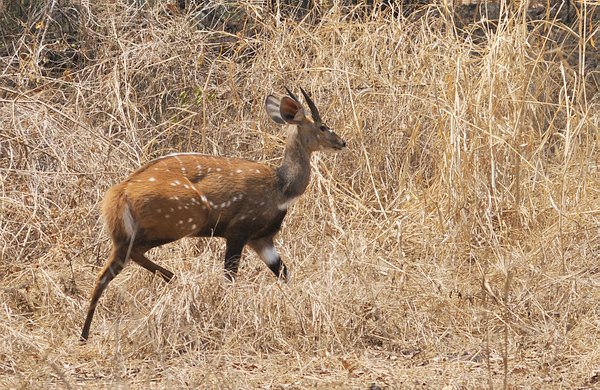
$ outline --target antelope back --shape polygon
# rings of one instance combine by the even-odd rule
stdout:
[[[194,153],[169,155],[153,161],[136,171],[126,180],[110,189],[103,203],[103,214],[113,238],[119,241],[127,241],[135,235],[137,244],[150,247],[177,240],[186,236],[225,236],[237,229],[255,227],[253,235],[261,233],[278,214],[277,204],[279,197],[277,190],[277,176],[273,169],[256,162],[240,159],[212,157]]]

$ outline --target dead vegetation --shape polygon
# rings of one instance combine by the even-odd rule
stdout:
[[[235,7],[235,21],[243,20],[236,33],[204,26],[206,11],[182,11],[165,3],[139,6],[124,2],[77,3],[55,1],[23,30],[3,41],[0,83],[0,387],[257,388],[450,388],[593,388],[600,380],[600,275],[600,209],[598,65],[588,58],[597,55],[598,29],[596,4],[581,2],[579,28],[566,28],[558,20],[522,21],[519,11],[496,22],[457,30],[443,9],[430,7],[418,18],[406,18],[387,10],[357,17],[335,2],[313,20],[297,20],[251,1]],[[268,120],[263,108],[263,97],[286,86],[310,90],[325,120],[349,143],[345,154],[315,156],[310,190],[290,211],[277,244],[294,277],[289,285],[278,284],[263,263],[247,250],[236,284],[229,285],[222,280],[222,240],[190,240],[154,250],[149,256],[178,275],[169,285],[135,265],[128,266],[103,295],[88,344],[81,345],[78,339],[96,273],[107,257],[108,243],[97,208],[105,190],[149,159],[175,151],[192,151],[249,158],[275,165],[281,157],[284,134]],[[567,31],[571,50],[561,47],[557,31]],[[58,34],[55,24],[62,20],[73,32]],[[64,18],[48,18],[60,9]]]

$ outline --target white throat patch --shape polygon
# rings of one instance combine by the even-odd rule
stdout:
[[[296,197],[288,199],[286,202],[285,202],[278,205],[278,209],[282,211],[285,210],[286,210],[296,202],[299,198],[300,197]]]

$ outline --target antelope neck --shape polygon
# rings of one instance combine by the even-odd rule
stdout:
[[[301,136],[296,126],[290,126],[283,160],[281,166],[277,168],[277,175],[280,181],[281,187],[284,197],[288,199],[295,198],[303,194],[308,185],[310,177],[310,162],[311,152],[306,142]]]

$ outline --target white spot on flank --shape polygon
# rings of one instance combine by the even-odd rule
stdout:
[[[158,214],[161,214],[162,213],[162,209],[159,208],[156,210]]]
[[[259,205],[260,206],[264,206],[265,204],[264,200],[263,202],[262,200]]]
[[[180,199],[176,196],[173,196],[169,199],[171,200],[175,200],[176,201]]]
[[[256,169],[255,172],[260,174],[262,172],[258,169]]]
[[[188,223],[191,223],[193,220],[193,218],[189,218],[188,221]]]
[[[224,203],[221,203],[220,207],[223,208],[226,206],[226,202],[222,202]]]
[[[182,225],[180,224],[183,224],[183,220],[180,220],[179,219],[178,224]]]
[[[217,173],[218,172],[221,172],[221,168],[216,168]]]
[[[240,220],[242,220],[246,219],[246,215],[242,215],[241,217],[240,215]]]
[[[189,185],[185,184],[184,183],[184,188],[189,189],[190,188]]]
[[[272,265],[276,264],[280,261],[280,257],[276,249],[272,246],[263,249],[259,254],[262,260],[268,265]]]
[[[169,214],[165,214],[165,219],[169,219],[170,217],[170,215]]]
[[[297,201],[299,197],[295,197],[289,199],[285,202],[278,205],[278,209],[284,211],[282,210],[286,210]]]
[[[181,184],[179,180],[175,180],[174,182],[176,185],[180,185]]]
[[[197,225],[195,224],[193,224],[192,227],[193,230],[196,230],[197,229]]]
[[[236,172],[237,173],[239,174],[243,172],[242,171],[241,169],[237,169]]]
[[[150,177],[149,180],[151,182],[155,182],[156,180],[156,178],[152,177]]]

